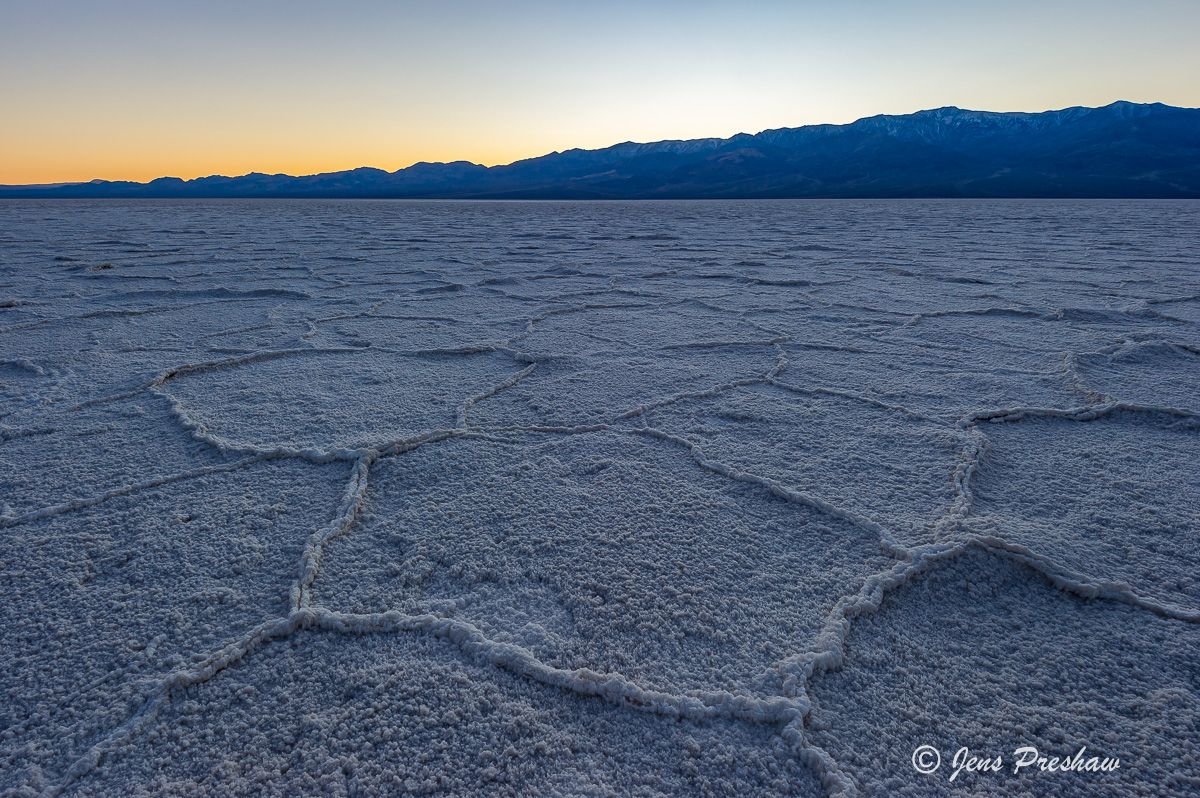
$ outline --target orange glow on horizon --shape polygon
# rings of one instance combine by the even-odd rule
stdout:
[[[596,149],[627,141],[722,137],[774,128],[850,121],[875,114],[902,114],[949,105],[989,111],[1039,111],[1123,100],[1200,107],[1200,52],[1193,39],[1200,22],[1200,2],[1144,0],[1136,12],[1116,0],[1019,1],[1005,6],[924,0],[907,3],[832,3],[756,0],[736,11],[714,0],[613,0],[604,4],[554,4],[541,0],[497,4],[474,0],[440,4],[359,0],[337,5],[308,0],[213,1],[202,4],[30,0],[0,4],[0,185],[267,173],[310,174],[367,166],[392,171],[420,162],[464,160],[491,166],[571,148]]]
[[[96,180],[145,182],[162,177],[175,177],[187,180],[215,175],[239,176],[252,172],[298,176],[345,171],[361,167],[379,168],[391,172],[422,161],[435,162],[466,160],[489,166],[503,164],[544,153],[515,153],[511,155],[497,154],[490,158],[462,158],[453,153],[412,155],[398,158],[394,152],[386,155],[304,157],[282,158],[276,156],[259,158],[244,154],[204,158],[186,157],[147,158],[141,153],[124,153],[108,156],[98,153],[91,157],[64,158],[54,157],[40,163],[31,158],[27,164],[6,165],[0,176],[0,185],[75,183]]]

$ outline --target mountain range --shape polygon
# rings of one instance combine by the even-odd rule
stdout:
[[[946,107],[904,115],[876,115],[843,125],[814,125],[720,138],[619,144],[598,150],[571,149],[492,168],[468,162],[420,163],[392,172],[367,167],[305,176],[252,173],[236,177],[214,176],[185,180],[166,176],[149,182],[99,181],[51,186],[0,186],[0,197],[183,198],[269,197],[362,198],[593,199],[991,197],[1200,198],[1200,109],[1120,102],[1098,108],[1076,107],[1040,113],[998,113]]]

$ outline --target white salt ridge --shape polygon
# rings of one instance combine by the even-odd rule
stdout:
[[[64,206],[21,202],[0,251],[8,264],[0,455],[30,477],[2,483],[3,572],[20,585],[6,604],[10,669],[0,776],[6,794],[117,793],[151,782],[157,792],[240,790],[252,775],[270,790],[556,794],[717,792],[917,794],[947,788],[905,767],[915,745],[1026,741],[1061,754],[1085,744],[1140,762],[1100,785],[1082,779],[971,782],[977,793],[1091,794],[1097,789],[1188,795],[1189,732],[1164,724],[1162,712],[1196,702],[1196,523],[1194,442],[1195,323],[1157,309],[1189,306],[1198,250],[1194,203],[687,203],[677,204],[215,203]],[[446,718],[468,710],[471,683],[538,731],[538,745],[472,761],[473,740],[496,740],[501,728],[477,713],[466,744],[452,726],[390,749],[377,734],[429,726],[354,700],[335,718],[296,685],[357,674],[392,692],[419,678]],[[299,732],[313,721],[325,755],[283,763],[243,740]],[[229,520],[189,535],[158,520],[197,504],[216,503]],[[1082,714],[1054,656],[1110,690]],[[674,720],[694,731],[666,760],[643,761],[652,739],[679,733],[635,718]],[[36,441],[78,456],[73,480],[54,479]],[[1136,468],[1111,476],[1094,449],[1108,440]],[[1137,679],[1108,679],[1119,662],[1162,660]],[[347,468],[341,495],[312,493],[326,470]],[[195,615],[176,584],[221,601]],[[132,659],[99,641],[132,632]],[[1092,251],[1117,228],[1137,245]],[[444,639],[464,664],[412,642]],[[1087,546],[1105,513],[1106,550]],[[589,696],[628,716],[580,709]],[[127,281],[164,281],[170,288],[126,290]],[[84,271],[50,255],[112,265]],[[1040,694],[1031,696],[1019,669],[1033,669]],[[1149,689],[1151,714],[1131,710]],[[290,644],[313,656],[279,659]],[[366,651],[388,652],[363,672]],[[1114,639],[1079,631],[1118,627]],[[444,744],[455,759],[425,759]],[[1068,501],[1042,494],[1060,484]]]

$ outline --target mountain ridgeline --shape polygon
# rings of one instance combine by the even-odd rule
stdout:
[[[599,150],[575,149],[489,168],[468,162],[421,163],[393,172],[370,168],[296,177],[255,173],[234,177],[215,176],[186,180],[164,177],[146,183],[98,181],[52,187],[0,187],[0,197],[189,198],[263,197],[364,198],[593,199],[991,197],[1200,198],[1200,109],[1119,102],[1100,108],[1077,107],[1041,113],[992,113],[947,107],[900,116],[878,115],[844,125],[816,125],[736,135],[730,138],[619,144]]]

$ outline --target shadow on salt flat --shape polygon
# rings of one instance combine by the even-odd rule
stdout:
[[[1089,422],[1039,418],[979,426],[986,437],[983,460],[972,483],[974,498],[970,527],[1022,545],[1064,567],[1087,576],[1128,585],[1137,595],[1200,610],[1200,486],[1193,477],[1196,462],[1200,462],[1200,436],[1195,427],[1174,417],[1148,413],[1118,411]]]
[[[1196,741],[1200,738],[1200,671],[1195,654],[1200,643],[1200,629],[1117,602],[1081,600],[1057,591],[1032,569],[974,549],[958,559],[937,566],[885,598],[879,613],[858,618],[846,642],[846,660],[841,669],[816,678],[809,687],[815,703],[809,724],[814,742],[833,756],[869,796],[1006,795],[1084,796],[1150,793],[1181,798],[1195,794]],[[1073,755],[1085,745],[1091,755],[1119,757],[1121,767],[1110,773],[1039,773],[1035,767],[1013,776],[1013,750],[1028,744],[1049,756]],[[962,745],[979,755],[1003,755],[1003,772],[963,773],[950,784],[951,758]],[[940,750],[942,766],[933,776],[916,773],[910,759],[919,745],[931,745]]]
[[[788,503],[759,486],[735,482],[700,468],[680,446],[639,435],[603,432],[520,446],[461,440],[439,443],[378,464],[372,473],[363,518],[350,534],[331,542],[313,603],[355,613],[399,608],[406,612],[448,612],[481,628],[490,637],[519,644],[552,665],[620,673],[645,685],[670,691],[716,689],[770,692],[779,686],[766,673],[773,663],[810,647],[837,599],[858,589],[864,578],[893,562],[882,553],[876,536],[805,506]]]
[[[296,461],[273,461],[156,488],[6,529],[0,535],[0,561],[5,564],[5,597],[0,614],[0,649],[11,653],[0,675],[0,689],[9,699],[0,706],[0,725],[8,731],[0,747],[0,785],[33,784],[60,776],[68,764],[139,708],[145,689],[192,655],[216,649],[265,617],[285,614],[302,547],[312,531],[313,519],[330,517],[343,490],[344,467],[319,467]]]

